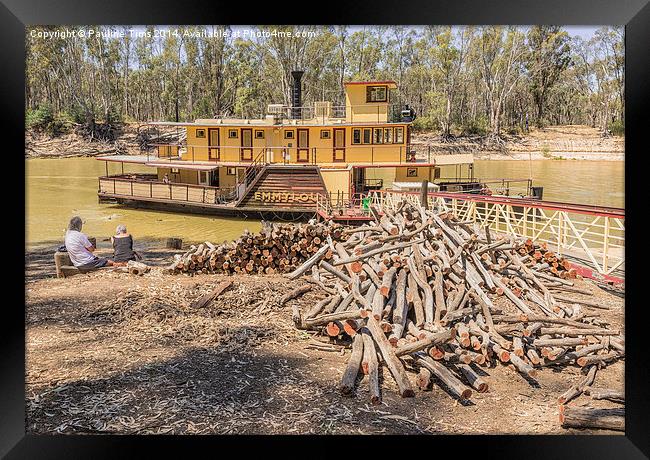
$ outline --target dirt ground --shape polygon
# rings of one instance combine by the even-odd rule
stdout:
[[[342,397],[337,388],[350,352],[328,352],[306,348],[310,334],[295,329],[291,320],[291,302],[280,308],[279,299],[296,283],[280,276],[231,276],[233,283],[216,301],[203,309],[190,308],[190,303],[227,277],[220,275],[165,275],[157,268],[141,277],[109,269],[65,279],[54,278],[53,248],[26,253],[26,429],[28,433],[215,434],[239,433],[281,434],[462,433],[485,434],[623,434],[604,430],[565,430],[559,426],[557,397],[582,377],[578,367],[542,368],[536,380],[526,379],[510,367],[499,364],[492,368],[474,367],[489,382],[489,392],[472,394],[471,402],[461,403],[435,382],[427,392],[417,391],[415,398],[401,399],[391,375],[384,369],[382,377],[382,405],[371,406],[366,378],[360,380],[354,397]],[[588,289],[610,310],[596,310],[611,327],[623,330],[623,292],[602,290],[591,282],[578,281],[577,286]],[[620,361],[597,372],[594,388],[624,389],[624,361]],[[150,251],[146,255],[146,262],[159,266],[171,259],[172,251]],[[613,408],[613,403],[595,401],[583,394],[571,404]],[[313,290],[297,300],[304,308],[326,294]]]

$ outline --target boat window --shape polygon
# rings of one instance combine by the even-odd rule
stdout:
[[[353,136],[352,143],[355,144],[361,144],[361,129],[357,128],[353,129]]]
[[[294,132],[293,130],[289,130],[284,132],[284,138],[287,139],[294,139]]]
[[[391,128],[385,128],[384,131],[384,143],[389,144],[393,143],[393,129]]]
[[[179,174],[180,172],[179,168],[171,168],[171,173],[174,174]]]
[[[328,130],[321,130],[320,134],[320,138],[323,139],[330,139],[331,135],[331,132]]]
[[[368,86],[366,90],[366,102],[387,102],[387,86]]]
[[[403,140],[404,128],[402,127],[396,127],[395,130],[395,143],[402,144],[404,139]]]
[[[372,129],[370,128],[364,128],[363,131],[363,144],[370,144],[372,139]]]
[[[264,139],[264,131],[262,130],[256,130],[255,133],[255,138],[258,139]]]
[[[234,167],[228,167],[226,171],[226,174],[232,176],[236,175],[236,168]]]
[[[230,129],[228,132],[228,137],[231,138],[238,138],[238,130],[234,129]]]
[[[407,177],[418,177],[418,168],[408,168],[407,171]]]
[[[197,129],[196,132],[196,138],[205,138],[205,130],[203,129]]]
[[[374,131],[373,143],[378,144],[382,144],[383,142],[383,129],[381,128],[375,128]]]

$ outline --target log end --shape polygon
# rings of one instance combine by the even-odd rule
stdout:
[[[342,332],[340,326],[335,322],[329,322],[326,327],[326,331],[329,337],[335,337],[337,336]]]
[[[472,393],[471,389],[467,388],[462,391],[461,395],[460,395],[462,399],[467,400],[471,397]]]
[[[403,398],[407,398],[414,397],[415,395],[415,393],[413,389],[409,388],[405,389],[401,392],[401,397]]]

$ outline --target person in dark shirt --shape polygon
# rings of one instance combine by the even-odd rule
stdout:
[[[114,261],[124,265],[130,260],[136,260],[141,257],[133,249],[133,237],[128,233],[125,225],[118,225],[116,229],[116,235],[111,238],[111,242],[114,249]]]

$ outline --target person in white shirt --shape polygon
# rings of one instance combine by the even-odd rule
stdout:
[[[109,259],[96,257],[93,253],[96,249],[85,234],[81,233],[83,222],[79,216],[74,216],[70,221],[65,238],[65,246],[73,265],[81,271],[88,271],[107,266],[115,265],[113,261]]]

